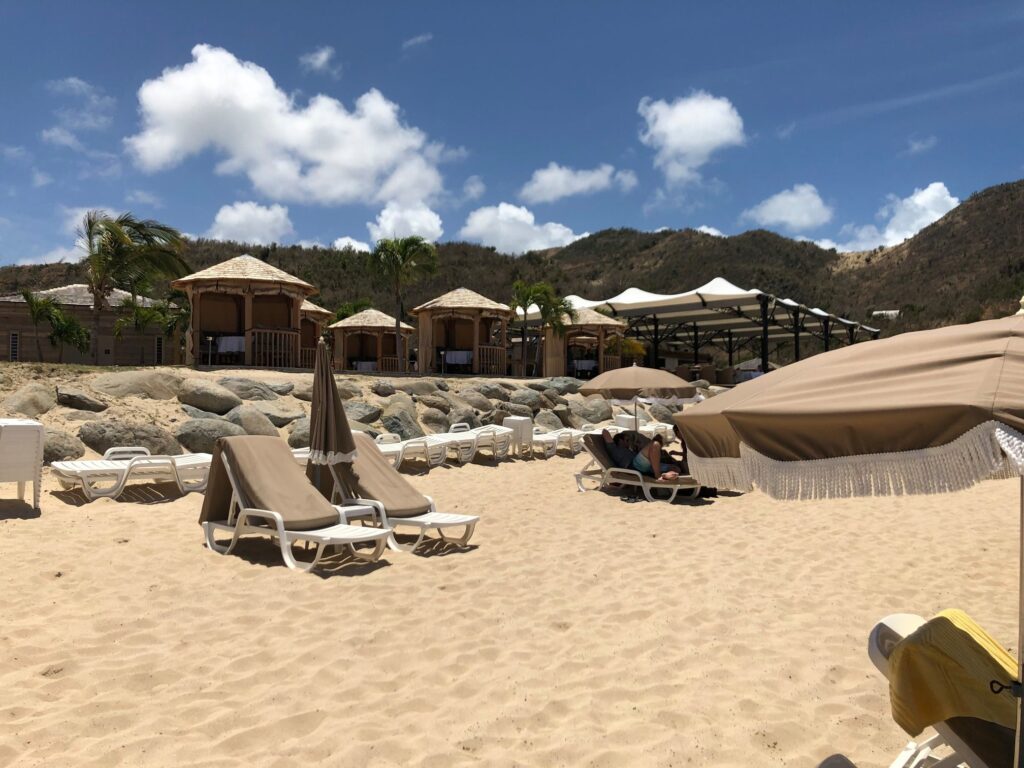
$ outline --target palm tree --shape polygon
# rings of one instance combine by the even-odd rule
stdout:
[[[550,327],[556,335],[560,336],[564,334],[567,323],[575,320],[577,315],[575,309],[567,299],[560,297],[551,285],[543,282],[534,285],[537,290],[536,300],[540,317],[539,336],[537,348],[537,371],[542,369],[542,345],[539,340],[543,338],[546,327]]]
[[[183,351],[186,343],[186,335],[191,323],[191,304],[187,293],[179,289],[171,289],[164,300],[159,303],[164,312],[163,331],[165,338],[171,338],[178,334],[179,352]]]
[[[151,325],[159,325],[166,331],[168,323],[168,315],[166,302],[148,304],[129,297],[123,300],[120,306],[121,315],[114,324],[115,337],[121,339],[125,330],[130,328],[142,335]],[[145,365],[145,345],[140,343],[140,364]]]
[[[354,300],[342,303],[337,310],[335,314],[335,319],[340,321],[372,307],[372,302],[367,298],[361,297]]]
[[[370,265],[377,273],[381,281],[392,290],[398,309],[395,320],[396,352],[402,371],[408,370],[407,350],[401,332],[401,323],[404,312],[404,289],[422,278],[436,273],[438,266],[437,251],[435,245],[418,236],[378,240],[373,251],[369,256]]]
[[[34,334],[38,361],[43,362],[42,350],[39,329],[39,325],[44,321],[48,320],[58,306],[53,298],[37,296],[29,290],[24,290],[21,294],[28,308],[31,320],[34,326]]]
[[[527,319],[526,315],[531,305],[537,304],[539,291],[538,286],[542,284],[531,284],[521,280],[517,280],[513,283],[511,299],[509,303],[512,311],[522,310],[523,314],[521,329],[521,341],[522,375],[526,377],[527,337]]]
[[[48,337],[51,345],[59,347],[58,362],[62,364],[65,344],[69,344],[80,352],[84,353],[88,351],[90,344],[90,333],[75,317],[66,313],[58,306],[53,309],[48,316],[51,332]]]
[[[127,289],[136,296],[141,285],[150,280],[179,277],[188,273],[189,267],[179,254],[184,240],[178,231],[157,221],[136,219],[131,213],[123,213],[115,218],[102,211],[94,210],[86,213],[78,233],[80,246],[86,252],[83,261],[86,271],[86,281],[93,298],[93,315],[94,333],[98,336],[101,312],[109,307],[109,297],[115,288]],[[98,344],[93,353],[94,362],[98,362]]]

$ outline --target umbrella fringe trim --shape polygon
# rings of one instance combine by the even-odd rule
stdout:
[[[334,465],[340,463],[350,463],[357,457],[357,451],[354,450],[350,452],[311,450],[308,459],[308,463],[319,465]]]
[[[687,463],[690,474],[705,487],[746,492],[753,490],[751,483],[742,459],[729,457],[707,458],[698,456],[691,451],[688,456]]]
[[[925,494],[963,490],[985,479],[1024,474],[1024,435],[1000,422],[990,421],[978,425],[946,445],[916,450],[799,461],[779,461],[763,455],[741,442],[740,449],[743,472],[752,484],[773,498],[787,500],[807,500],[850,497]],[[702,467],[694,477],[704,483]]]

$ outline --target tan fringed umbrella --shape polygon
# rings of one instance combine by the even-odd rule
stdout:
[[[664,370],[642,367],[635,363],[630,366],[611,370],[599,375],[580,388],[580,393],[586,395],[598,394],[618,404],[632,403],[634,407],[634,419],[637,419],[637,402],[671,404],[678,404],[691,401],[697,396],[697,390],[693,385],[672,373]]]
[[[346,414],[339,396],[330,361],[330,354],[326,344],[322,338],[317,346],[313,379],[313,388],[310,418],[310,452],[306,469],[307,476],[326,498],[331,499],[334,485],[333,472],[323,471],[325,467],[341,463],[350,463],[355,456],[356,448]]]
[[[818,499],[859,496],[934,493],[965,489],[987,478],[1021,475],[1021,619],[1018,654],[1024,646],[1024,315],[907,334],[847,347],[807,359],[748,382],[674,417],[687,442],[690,474],[705,485],[748,490],[753,486],[778,499]],[[1017,736],[1018,752],[1014,764],[1019,767],[1024,735],[1018,706]]]

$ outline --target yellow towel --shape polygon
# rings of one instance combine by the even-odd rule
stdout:
[[[995,695],[988,684],[995,679],[1005,686],[1017,678],[1017,661],[964,612],[946,609],[895,646],[889,660],[890,695],[893,718],[909,735],[916,736],[926,727],[953,717],[974,717],[1014,729],[1016,720],[1016,700],[1007,689]]]

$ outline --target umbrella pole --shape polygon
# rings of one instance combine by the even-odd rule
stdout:
[[[1020,480],[1020,556],[1018,642],[1016,650],[1018,658],[1018,681],[1024,683],[1024,622],[1024,579],[1024,474]],[[1017,768],[1022,768],[1022,758],[1024,758],[1024,728],[1022,728],[1022,699],[1018,696],[1017,706],[1015,752],[1013,765]]]

